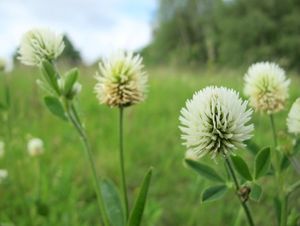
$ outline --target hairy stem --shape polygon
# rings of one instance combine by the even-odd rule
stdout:
[[[238,181],[233,168],[230,161],[226,155],[224,155],[225,161],[228,168],[231,176],[235,185],[236,189],[237,193],[238,192],[240,188],[240,185]],[[250,226],[254,226],[254,222],[249,208],[246,202],[241,199],[240,195],[237,194],[237,195],[243,208],[247,219]]]
[[[119,110],[119,149],[120,163],[121,177],[121,181],[123,193],[125,209],[125,213],[126,219],[127,221],[129,214],[129,208],[127,191],[126,180],[125,170],[124,157],[123,138],[123,115],[124,111],[123,107],[120,107]]]

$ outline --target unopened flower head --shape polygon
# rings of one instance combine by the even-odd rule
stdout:
[[[139,55],[135,55],[131,52],[122,52],[120,51],[115,54],[99,63],[99,72],[97,72],[96,77],[98,81],[95,87],[95,92],[101,104],[105,104],[112,107],[123,107],[132,105],[140,102],[144,100],[146,93],[148,76],[143,69],[142,59]]]
[[[63,51],[65,46],[63,40],[63,35],[55,33],[48,29],[33,29],[24,34],[22,39],[19,51],[19,55],[18,59],[25,65],[38,66],[42,63],[43,60],[47,60],[51,61],[57,58]]]
[[[0,72],[4,71],[6,68],[6,60],[2,58],[0,58]]]
[[[245,76],[245,85],[244,92],[249,98],[250,104],[255,110],[264,112],[270,114],[277,112],[283,109],[285,105],[286,100],[288,97],[288,88],[291,80],[286,79],[285,71],[276,64],[267,62],[260,62],[262,63],[257,63],[250,66]]]
[[[29,155],[34,156],[38,156],[42,154],[43,154],[44,150],[44,144],[42,140],[38,138],[33,138],[28,141],[27,148]]]
[[[2,158],[4,156],[5,152],[5,143],[2,141],[0,141],[0,158]]]
[[[0,169],[0,183],[6,179],[8,175],[8,174],[7,170],[3,169]]]
[[[300,98],[298,98],[293,104],[288,115],[287,122],[288,131],[291,133],[298,134],[300,134]]]
[[[222,87],[208,87],[195,93],[192,98],[186,102],[186,106],[181,110],[180,123],[180,130],[183,132],[181,136],[187,149],[187,153],[190,157],[192,153],[199,158],[207,154],[211,154],[211,158],[215,158],[219,153],[225,155],[238,148],[242,148],[245,146],[243,142],[251,138],[254,127],[249,122],[252,115],[252,110],[247,108],[247,101],[243,101],[236,91]]]

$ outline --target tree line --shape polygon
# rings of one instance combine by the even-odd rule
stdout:
[[[153,26],[153,42],[141,51],[148,63],[165,63],[200,64],[234,66],[252,63],[257,61],[270,60],[276,61],[283,66],[300,70],[298,62],[300,58],[300,0],[183,0],[159,0],[159,8]]]

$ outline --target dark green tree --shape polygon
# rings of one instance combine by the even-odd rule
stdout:
[[[82,59],[80,53],[74,46],[71,41],[65,33],[63,39],[65,44],[65,48],[62,54],[59,59],[62,60],[67,61],[69,63],[74,65],[82,62]]]

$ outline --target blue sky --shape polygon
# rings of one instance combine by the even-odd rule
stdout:
[[[135,50],[147,45],[151,40],[151,29],[157,6],[157,0],[0,0],[0,13],[1,17],[0,24],[0,57],[9,58],[15,50],[19,43],[23,33],[32,28],[41,27],[46,27],[58,32],[65,32],[81,52],[84,59],[87,63],[91,63],[100,56],[105,56],[118,49]]]

